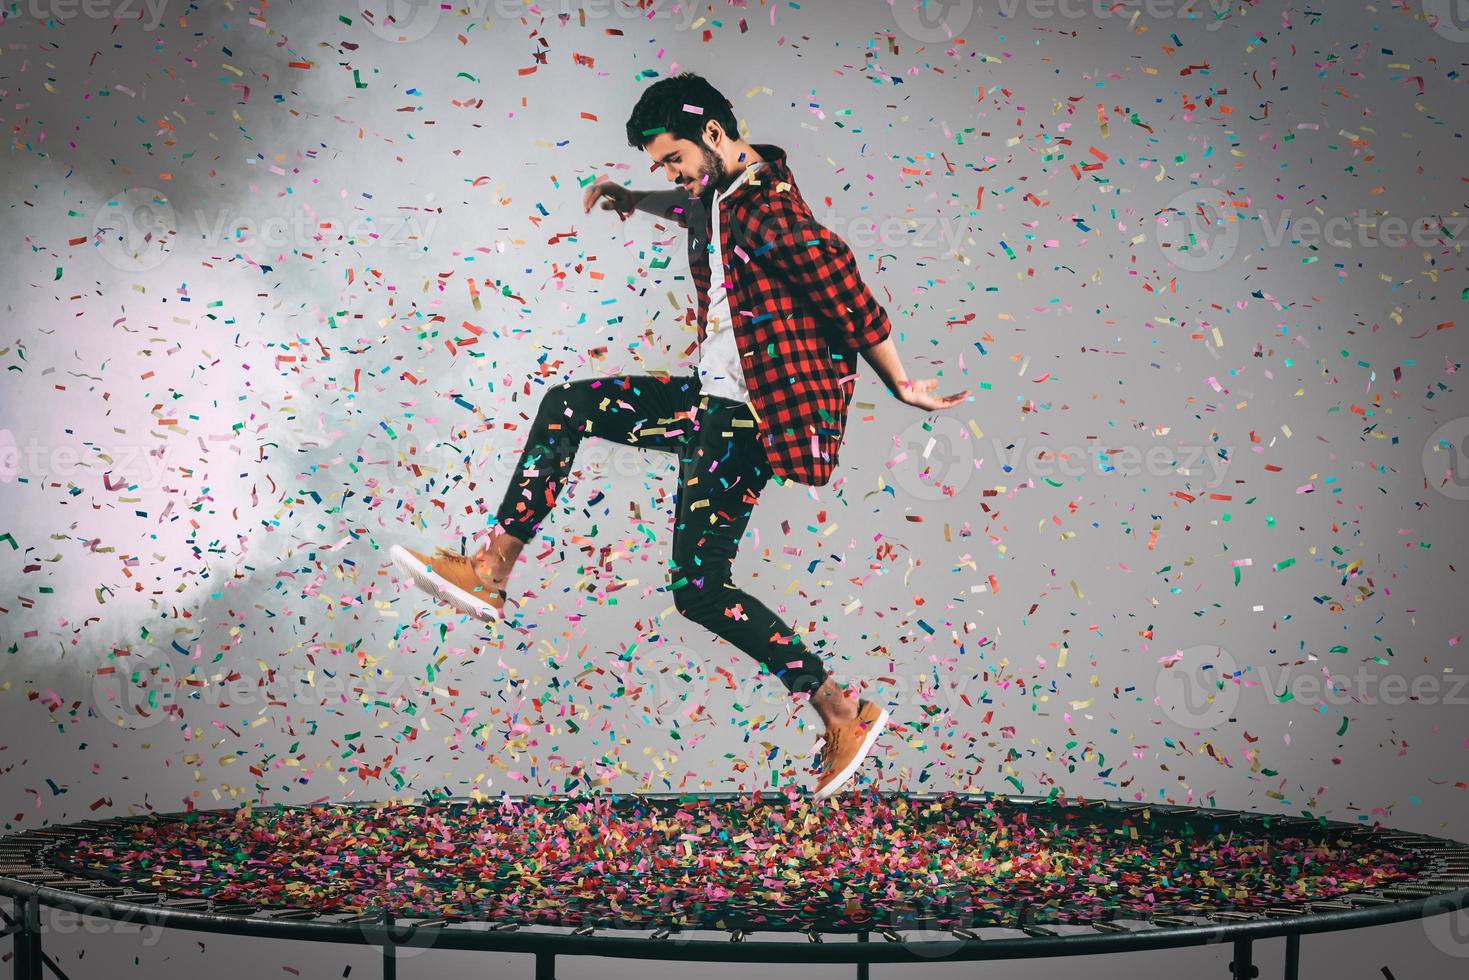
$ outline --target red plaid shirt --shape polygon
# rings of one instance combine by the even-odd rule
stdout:
[[[751,144],[764,162],[720,202],[720,250],[726,272],[732,327],[772,473],[780,478],[814,486],[827,484],[837,461],[859,362],[859,351],[882,342],[891,332],[888,316],[861,278],[851,249],[839,236],[817,223],[795,184],[782,148],[767,144]],[[683,200],[669,216],[689,230],[689,260],[699,306],[686,312],[685,321],[697,323],[700,344],[705,336],[711,287],[708,199]]]

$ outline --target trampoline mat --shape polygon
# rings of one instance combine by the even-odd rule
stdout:
[[[392,805],[335,804],[193,812],[106,827],[57,844],[46,863],[80,876],[237,907],[310,909],[320,913],[389,911],[400,916],[567,927],[846,931],[1062,924],[1295,907],[1413,880],[1429,870],[1430,856],[1374,840],[1370,832],[1348,825],[1217,811],[1031,802],[951,794],[923,799],[868,790],[825,802],[783,795],[525,797]]]

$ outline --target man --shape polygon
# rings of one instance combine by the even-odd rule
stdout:
[[[777,614],[731,581],[731,568],[752,508],[768,479],[824,486],[835,469],[860,354],[899,400],[929,412],[961,404],[969,391],[935,397],[936,380],[909,381],[892,342],[888,317],[862,280],[848,245],[813,219],[795,184],[781,147],[741,139],[731,103],[703,78],[687,73],[652,84],[640,98],[626,126],[629,145],[645,150],[678,190],[639,191],[604,182],[587,189],[583,203],[626,216],[639,209],[672,220],[689,230],[689,262],[696,289],[699,357],[697,375],[604,377],[569,382],[547,390],[487,543],[471,558],[440,547],[433,556],[394,546],[394,561],[421,587],[459,609],[490,621],[503,615],[508,575],[569,476],[578,444],[587,436],[676,453],[680,461],[670,582],[677,610],[765,665],[796,696],[806,695],[826,727],[814,797],[825,800],[850,781],[889,719],[885,708],[847,695],[803,641]]]

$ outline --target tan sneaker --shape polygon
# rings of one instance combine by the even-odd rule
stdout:
[[[888,711],[867,700],[859,700],[857,717],[852,722],[828,727],[820,757],[822,775],[814,791],[814,799],[821,800],[829,798],[841,789],[853,776],[869,753],[877,737],[884,729],[889,718]]]
[[[426,555],[398,545],[392,545],[389,553],[396,567],[411,578],[417,586],[460,611],[488,622],[504,619],[503,607],[506,599],[505,590],[491,589],[476,571],[473,561],[468,557],[438,547],[433,555]]]

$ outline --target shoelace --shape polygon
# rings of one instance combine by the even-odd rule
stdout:
[[[831,772],[831,764],[836,755],[838,743],[842,740],[834,728],[826,733],[826,740],[820,756],[823,773]]]

